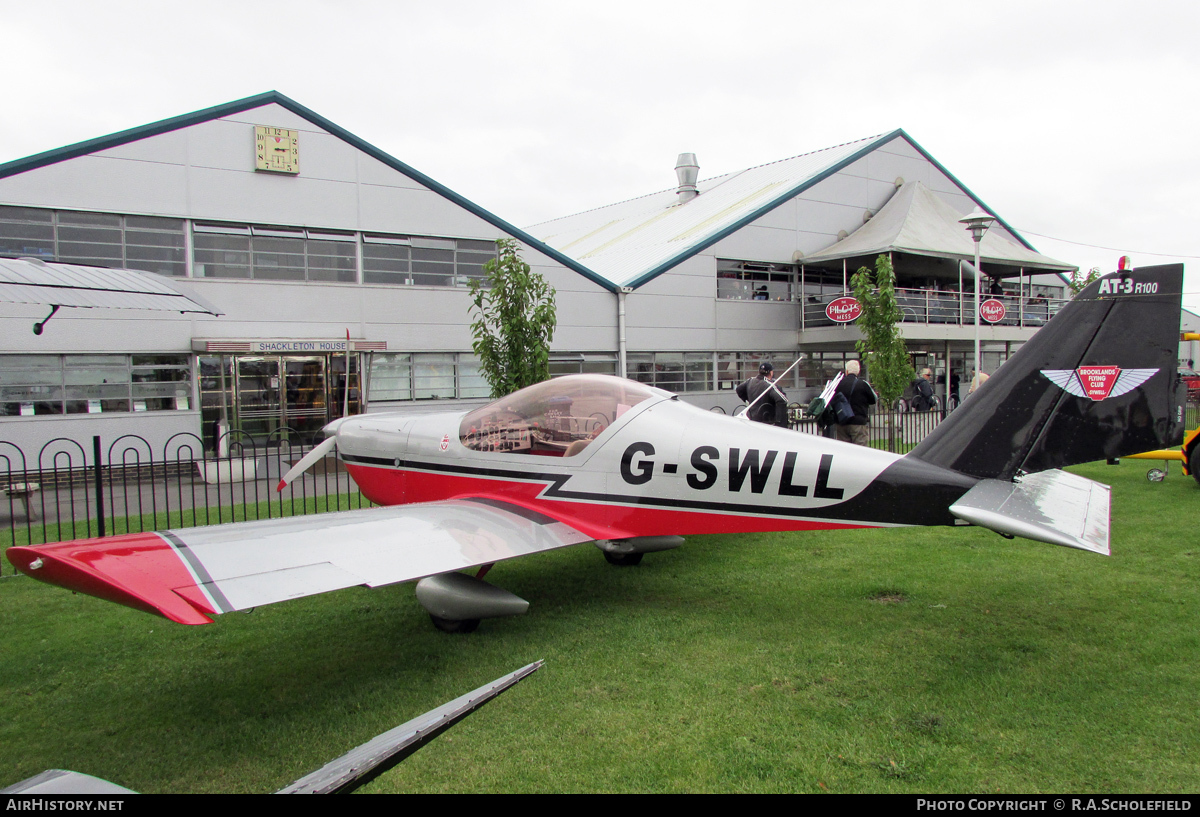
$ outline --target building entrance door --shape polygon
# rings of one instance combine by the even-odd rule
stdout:
[[[227,416],[230,429],[236,432],[231,442],[244,435],[257,445],[280,443],[285,435],[291,444],[310,444],[327,423],[343,415],[347,402],[350,415],[360,413],[359,388],[360,354],[351,353],[349,379],[346,375],[346,354],[321,355],[235,355],[221,358],[206,356],[200,358],[204,437],[206,447],[213,447],[217,420]]]
[[[236,357],[236,427],[261,444],[282,428],[287,428],[297,433],[302,441],[307,442],[329,421],[326,374],[327,357],[320,356],[240,356]]]

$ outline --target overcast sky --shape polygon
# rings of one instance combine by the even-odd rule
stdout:
[[[1189,265],[1186,303],[1200,310],[1200,196],[1196,148],[1200,109],[1200,4],[1193,2],[896,2],[568,2],[189,2],[91,2],[0,0],[5,111],[0,117],[0,162],[276,89],[516,225],[523,226],[674,186],[676,154],[695,151],[705,178],[901,127],[1043,253],[1074,264],[1111,271],[1123,253],[1140,265],[1181,261]]]

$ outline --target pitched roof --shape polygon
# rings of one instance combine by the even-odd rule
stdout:
[[[530,231],[561,251],[567,253],[615,285],[637,287],[764,214],[894,137],[896,133],[860,140],[701,181],[697,185],[699,195],[681,204],[675,188],[536,225]]]
[[[894,250],[910,254],[957,259],[973,258],[975,245],[969,233],[959,221],[960,213],[919,181],[910,181],[901,186],[872,219],[846,238],[804,258],[804,263],[818,263],[822,261],[876,255]],[[1009,266],[1060,271],[1076,270],[1076,266],[1055,260],[1010,240],[996,230],[988,230],[981,242],[981,260]]]
[[[446,187],[408,165],[277,91],[268,92],[63,147],[24,158],[0,164],[0,179],[147,138],[267,105],[276,104],[303,118],[368,155],[444,197],[536,250],[603,287],[615,291],[615,285],[582,264]]]
[[[698,182],[699,196],[680,204],[675,188],[604,207],[534,225],[528,230],[561,252],[568,254],[617,287],[637,288],[759,218],[866,155],[898,138],[906,141],[981,208],[991,213],[991,209],[901,129]],[[1037,252],[999,216],[996,220],[1035,256]]]

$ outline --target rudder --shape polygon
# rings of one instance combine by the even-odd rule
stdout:
[[[954,412],[918,445],[908,456],[979,478],[1011,479],[1019,475],[1178,445],[1182,439],[1184,421],[1177,361],[1183,277],[1183,264],[1142,268],[1106,275],[1083,290]]]

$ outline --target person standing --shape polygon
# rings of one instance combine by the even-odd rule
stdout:
[[[748,404],[752,404],[750,420],[788,428],[786,395],[778,385],[774,383],[773,365],[769,362],[760,364],[758,377],[748,379],[736,387],[737,396]]]
[[[834,393],[843,395],[849,403],[854,416],[845,423],[837,423],[837,440],[865,446],[869,444],[869,407],[878,401],[873,389],[866,380],[859,378],[861,367],[858,360],[850,360],[845,363],[845,373]]]
[[[932,383],[932,371],[929,367],[921,370],[920,377],[914,381],[914,396],[912,402],[913,409],[917,411],[927,411],[933,408],[935,404],[934,397],[934,391]]]

